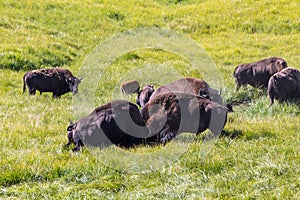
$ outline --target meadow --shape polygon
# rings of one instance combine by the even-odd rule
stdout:
[[[280,0],[276,1],[230,0],[152,0],[140,1],[136,0],[122,1],[108,0],[58,1],[48,0],[41,2],[31,0],[21,1],[5,0],[0,2],[0,189],[0,199],[250,199],[300,199],[300,117],[299,102],[288,101],[281,104],[277,102],[271,107],[265,90],[248,87],[237,92],[232,74],[236,66],[242,63],[248,63],[272,56],[283,57],[291,67],[300,68],[300,1]],[[100,44],[121,33],[131,30],[152,27],[166,29],[192,39],[204,49],[213,62],[224,86],[222,94],[225,101],[234,103],[234,113],[230,113],[225,129],[227,135],[209,140],[205,139],[206,132],[198,136],[187,136],[188,147],[183,154],[156,169],[145,171],[128,171],[112,167],[106,163],[108,158],[113,156],[114,147],[97,156],[86,149],[77,153],[63,147],[67,142],[67,127],[70,119],[76,121],[81,115],[73,112],[76,107],[76,98],[69,93],[58,99],[53,99],[51,94],[29,96],[27,92],[22,94],[23,83],[22,78],[26,71],[47,67],[62,67],[70,69],[75,75],[79,74],[90,53]],[[97,88],[94,101],[95,105],[101,105],[118,96],[114,91],[122,80],[141,74],[140,81],[144,83],[143,75],[161,79],[168,77],[165,81],[174,80],[177,75],[205,78],[184,59],[178,55],[158,48],[141,48],[129,52],[117,58],[98,74]],[[142,147],[126,150],[125,154],[146,154],[150,152],[165,152],[165,148],[175,151],[180,140],[166,146]],[[111,46],[108,52],[118,51],[119,46]],[[135,162],[142,165],[144,160],[137,157]],[[134,75],[135,69],[145,69],[149,71],[140,71]],[[147,66],[157,66],[152,72]],[[165,69],[172,69],[175,75]],[[92,112],[90,108],[83,113]],[[126,163],[126,156],[121,158]],[[80,85],[79,92],[83,91]]]

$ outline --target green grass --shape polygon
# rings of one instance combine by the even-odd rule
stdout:
[[[238,64],[250,62],[271,56],[280,56],[286,59],[289,66],[299,68],[300,52],[300,1],[239,1],[169,0],[141,1],[133,0],[122,2],[112,0],[58,1],[47,0],[39,3],[31,0],[23,1],[0,1],[0,165],[0,199],[187,199],[300,199],[300,155],[299,151],[300,131],[299,103],[290,101],[280,104],[276,101],[271,108],[265,91],[248,87],[237,92],[232,74],[234,69]],[[159,27],[168,29],[193,39],[203,47],[215,63],[224,85],[223,96],[227,102],[234,102],[234,113],[230,113],[227,125],[225,127],[226,135],[209,141],[205,140],[206,132],[196,137],[185,135],[182,140],[175,141],[164,147],[141,147],[125,151],[125,157],[121,152],[119,162],[126,163],[126,153],[132,159],[136,159],[137,168],[147,164],[147,155],[158,154],[162,156],[157,162],[163,161],[176,151],[176,145],[184,143],[190,145],[184,154],[170,159],[170,163],[159,165],[159,169],[142,173],[118,170],[111,166],[110,159],[117,152],[114,148],[96,152],[103,156],[97,156],[91,151],[85,150],[75,154],[62,146],[67,142],[66,129],[70,119],[76,120],[80,117],[74,113],[74,100],[71,94],[64,95],[59,99],[53,99],[51,94],[29,96],[27,92],[22,95],[22,77],[27,70],[48,67],[66,67],[77,75],[90,52],[99,44],[116,35],[132,29],[148,27]],[[181,76],[206,78],[179,55],[159,49],[148,48],[131,51],[110,63],[96,83],[95,105],[103,104],[114,98],[135,98],[120,96],[118,87],[121,81],[140,76],[139,81],[143,84],[153,80],[156,87],[160,82],[167,82]],[[112,46],[111,51],[118,49],[118,46]],[[138,158],[133,155],[144,155]]]

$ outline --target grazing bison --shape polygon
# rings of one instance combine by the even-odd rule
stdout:
[[[180,93],[167,92],[154,97],[141,109],[142,116],[152,136],[147,139],[148,142],[156,142],[164,144],[180,133],[187,132],[199,134],[207,129],[210,129],[214,135],[220,135],[227,120],[227,112],[233,111],[231,106],[226,107],[197,95]]]
[[[136,105],[132,103],[125,100],[116,100],[108,103],[95,109],[92,113],[85,117],[74,123],[71,122],[67,129],[68,133],[68,143],[65,145],[68,146],[72,143],[76,144],[74,149],[73,147],[73,151],[78,151],[83,146],[105,147],[114,144],[118,146],[128,148],[137,145],[141,144],[145,141],[144,138],[146,138],[148,134],[148,130],[145,126],[145,124],[139,110]]]
[[[265,89],[268,85],[268,82],[271,76],[277,72],[278,72],[287,67],[287,63],[284,59],[276,57],[270,57],[253,63],[243,64],[240,65],[235,68],[233,75],[235,77],[236,85],[236,90],[238,91],[241,86],[245,86],[248,84],[254,87],[265,87]]]
[[[274,104],[274,99],[278,99],[280,102],[286,100],[290,98],[296,98],[300,99],[300,72],[298,69],[292,68],[287,68],[283,70],[279,72],[278,72],[271,77],[268,83],[268,96],[270,100],[270,105]]]
[[[131,81],[127,81],[123,83],[122,82],[121,89],[122,93],[125,94],[129,94],[138,93],[140,89],[140,86],[137,80],[129,80]]]
[[[147,91],[141,90],[137,97],[137,101],[142,108],[147,102],[156,96],[167,92],[182,93],[187,93],[192,94],[199,95],[211,100],[220,104],[222,104],[222,99],[220,93],[215,89],[210,88],[210,86],[203,80],[198,79],[194,78],[182,78],[164,86],[159,87],[156,91],[153,90],[151,95],[150,98],[144,98],[144,96],[148,96],[150,95],[149,91]]]
[[[80,84],[81,80],[76,77],[73,76],[71,72],[67,69],[59,68],[51,68],[46,69],[40,69],[31,71],[26,73],[23,77],[23,93],[24,93],[26,89],[26,85],[27,85],[29,92],[30,95],[35,95],[37,89],[42,95],[42,92],[51,92],[53,93],[53,97],[59,97],[64,94],[68,92],[73,92],[71,93],[76,94],[78,91],[78,85]]]

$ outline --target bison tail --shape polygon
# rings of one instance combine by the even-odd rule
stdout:
[[[275,84],[276,80],[275,81],[276,77],[274,76],[272,76],[269,80],[268,85],[268,89],[267,91],[270,102],[270,106],[274,103],[275,93],[276,95],[275,87],[274,89],[276,82]]]
[[[24,94],[26,90],[26,86],[25,79],[26,73],[23,77],[23,94]]]
[[[239,66],[237,66],[234,71],[233,74],[234,77],[237,77],[237,70]]]

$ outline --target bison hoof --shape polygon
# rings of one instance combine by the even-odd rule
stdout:
[[[80,151],[80,147],[76,147],[72,149],[73,152],[77,152]]]

